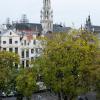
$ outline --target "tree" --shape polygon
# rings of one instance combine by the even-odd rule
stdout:
[[[1,92],[5,92],[7,94],[10,92],[12,92],[10,91],[16,89],[14,88],[15,86],[15,81],[14,80],[17,72],[16,63],[18,66],[19,62],[19,56],[17,54],[8,52],[0,51],[0,90]]]
[[[37,90],[36,79],[37,81],[37,76],[35,71],[34,68],[23,68],[25,69],[21,69],[20,68],[19,73],[16,79],[16,88],[19,94],[20,93],[23,97],[24,96],[28,99],[26,100],[30,100],[33,93],[34,92]]]
[[[44,45],[45,48],[41,57],[35,60],[35,64],[39,67],[40,73],[43,76],[44,80],[43,80],[46,86],[55,92],[58,93],[59,99],[60,100],[65,97],[69,100],[71,100],[81,93],[85,93],[91,90],[92,84],[91,82],[93,82],[91,76],[92,70],[95,66],[94,67],[94,63],[96,59],[96,52],[97,48],[96,41],[96,37],[91,32],[76,30],[72,31],[70,31],[67,35],[66,33],[60,34],[54,34],[45,40],[46,41]]]

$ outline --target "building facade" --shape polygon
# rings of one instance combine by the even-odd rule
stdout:
[[[39,57],[42,52],[43,46],[42,48],[41,41],[36,37],[44,37],[47,33],[52,32],[56,33],[54,32],[60,33],[67,32],[71,29],[70,27],[66,27],[58,24],[53,24],[53,10],[51,8],[51,0],[43,0],[43,7],[41,11],[41,18],[40,23],[29,23],[29,21],[26,16],[27,15],[23,15],[20,21],[19,19],[19,22],[14,22],[11,24],[9,19],[8,19],[6,24],[5,25],[1,25],[0,28],[0,50],[3,51],[7,51],[14,52],[18,54],[20,58],[20,64],[24,67],[31,67],[30,62],[37,57]]]
[[[42,51],[42,47],[40,41],[41,40],[37,40],[36,35],[37,34],[28,34],[30,33],[26,34],[22,35],[23,34],[18,34],[18,33],[11,30],[7,30],[4,34],[4,32],[2,33],[1,31],[0,36],[0,49],[1,51],[5,51],[14,52],[18,54],[20,58],[20,64],[24,67],[31,67],[30,62],[36,58],[36,57],[40,56],[40,55]]]

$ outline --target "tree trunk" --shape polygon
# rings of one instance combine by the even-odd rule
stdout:
[[[26,97],[26,100],[31,100],[31,97]]]
[[[17,96],[17,99],[15,100],[23,100],[23,96]]]
[[[64,96],[64,100],[72,100],[74,99],[68,96]]]
[[[58,94],[58,100],[63,100],[62,95],[62,93],[60,91]]]

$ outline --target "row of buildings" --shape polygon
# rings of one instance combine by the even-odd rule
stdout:
[[[23,15],[22,20],[21,18],[20,22],[14,22],[11,24],[9,23],[9,19],[8,19],[6,24],[5,25],[1,25],[0,30],[0,50],[3,51],[8,51],[17,53],[20,57],[20,64],[24,67],[31,67],[30,62],[34,59],[40,56],[41,52],[42,52],[42,48],[41,41],[37,39],[39,38],[37,37],[43,37],[47,34],[53,32],[66,32],[71,29],[69,28],[71,27],[63,27],[62,25],[54,24],[53,23],[53,11],[51,9],[51,1],[49,0],[43,0],[43,7],[41,11],[41,18],[40,23],[29,23],[29,22],[25,15]]]
[[[54,32],[58,32],[60,33],[67,32],[72,28],[56,24],[53,24],[53,12],[51,8],[51,0],[43,0],[43,7],[41,11],[41,18],[40,23],[29,23],[25,15],[23,17],[19,24],[19,22],[10,24],[8,19],[8,23],[6,25],[2,25],[0,28],[0,50],[3,51],[8,51],[17,53],[20,57],[20,64],[24,67],[31,67],[30,62],[37,57],[39,57],[42,52],[43,47],[42,49],[41,41],[36,37],[44,37],[46,34]],[[85,28],[90,31],[100,33],[100,26],[96,26],[92,25],[90,15],[86,21]]]

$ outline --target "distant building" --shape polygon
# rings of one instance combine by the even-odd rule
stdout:
[[[99,40],[100,42],[100,26],[97,26],[92,24],[90,14],[86,20],[85,29],[91,32],[96,33],[97,37]],[[100,47],[100,44],[99,45]]]
[[[14,22],[10,23],[10,19],[8,17],[6,24],[0,26],[0,51],[8,51],[17,53],[20,57],[20,64],[24,67],[30,67],[32,66],[28,63],[33,59],[35,59],[35,58],[40,56],[41,53],[43,48],[41,44],[41,41],[37,38],[38,36],[42,37],[43,35],[43,38],[46,34],[51,33],[62,33],[67,32],[71,29],[70,27],[66,27],[58,24],[53,24],[53,12],[51,8],[51,0],[43,0],[43,7],[41,13],[41,18],[40,23],[29,23],[29,20],[28,20],[26,15],[25,14],[23,15],[22,16],[21,20]]]
[[[100,26],[97,26],[92,24],[90,14],[86,20],[85,29],[92,32],[97,33],[98,38],[100,39]]]
[[[24,13],[22,16],[20,20],[19,21],[15,21],[14,23],[14,20],[10,26],[9,19],[7,19],[7,23],[6,26],[7,24],[7,29],[13,29],[11,30],[15,29],[17,31],[21,31],[19,32],[23,31],[27,31],[36,32],[38,34],[44,34],[44,35],[49,32],[55,32],[53,33],[58,32],[60,33],[67,32],[72,28],[68,27],[64,26],[65,25],[55,24],[53,22],[53,11],[51,7],[51,0],[43,0],[43,7],[40,13],[40,23],[29,23],[29,21],[26,15]]]
[[[13,52],[17,53],[20,57],[20,64],[24,67],[31,67],[31,65],[29,64],[31,60],[33,60],[38,57],[39,57],[42,51],[42,48],[41,41],[36,38],[36,34],[26,33],[28,34],[20,34],[11,30],[9,30],[4,33],[1,32],[0,35],[0,51],[6,51]]]

